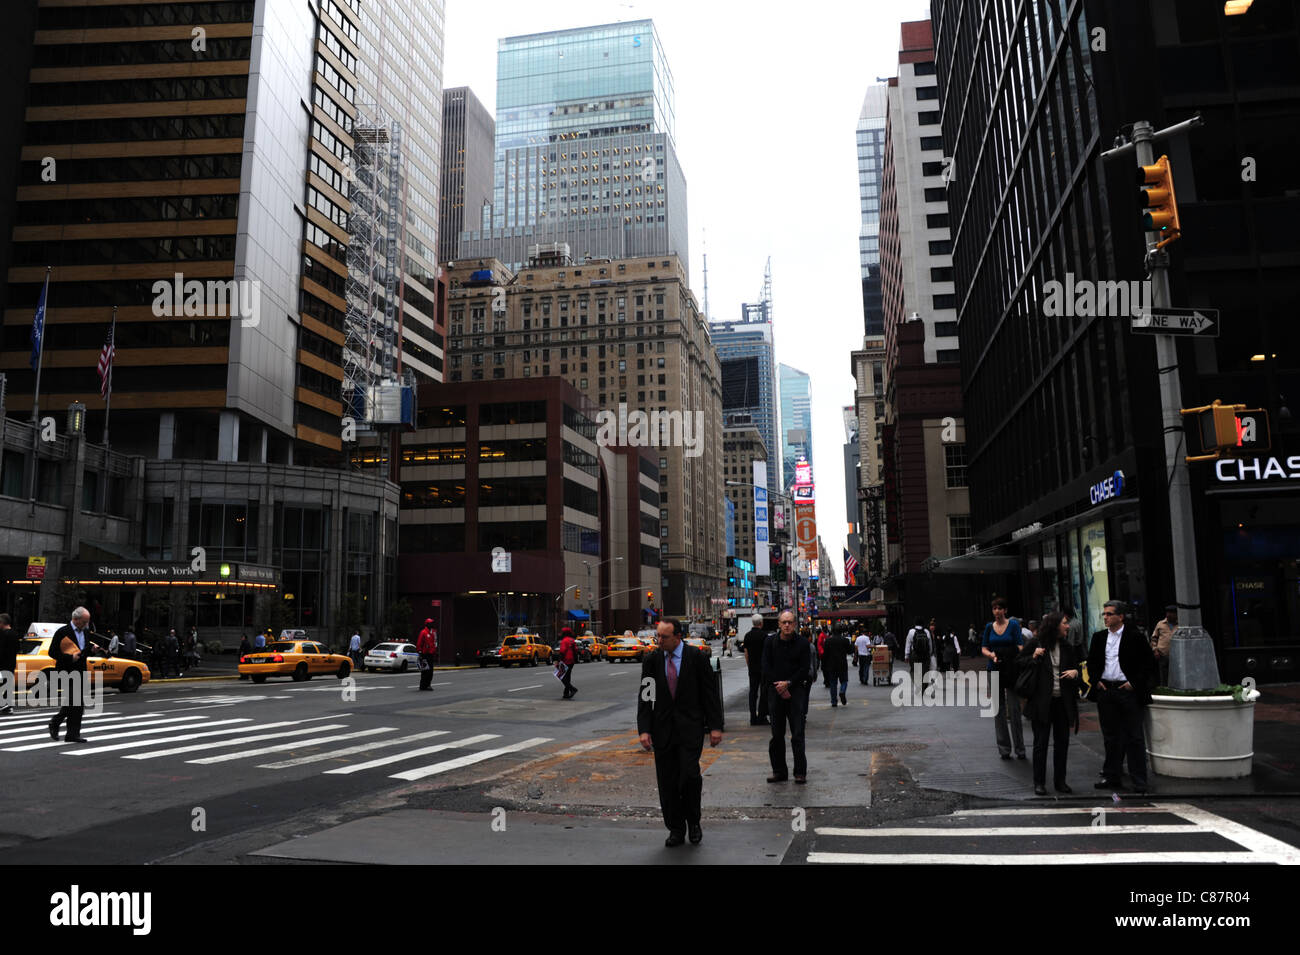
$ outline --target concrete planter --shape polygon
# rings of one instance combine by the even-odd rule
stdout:
[[[1168,777],[1217,779],[1238,778],[1250,775],[1252,771],[1254,702],[1237,703],[1231,696],[1156,696],[1147,710],[1145,721],[1147,748],[1153,772]]]

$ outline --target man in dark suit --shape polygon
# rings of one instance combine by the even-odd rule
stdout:
[[[88,741],[80,735],[81,724],[87,692],[85,677],[87,670],[87,655],[103,656],[104,652],[89,639],[90,613],[83,607],[78,607],[72,612],[71,623],[60,628],[53,634],[47,653],[56,660],[55,670],[65,673],[75,674],[79,685],[64,688],[71,693],[49,725],[50,737],[57,742],[59,738],[59,729],[65,718],[67,722],[66,742],[78,743]]]
[[[702,779],[699,765],[705,731],[709,730],[710,746],[717,746],[721,740],[722,711],[713,672],[701,651],[684,643],[680,621],[662,619],[657,626],[659,647],[644,660],[638,698],[637,722],[640,741],[646,751],[654,750],[658,790],[665,823],[670,833],[664,845],[674,847],[684,843],[687,827],[692,845],[702,841],[701,816]]]
[[[1118,600],[1104,603],[1103,616],[1107,629],[1093,633],[1088,656],[1088,671],[1091,684],[1089,699],[1096,703],[1105,749],[1103,779],[1095,784],[1095,788],[1114,791],[1121,790],[1121,777],[1125,756],[1135,792],[1142,795],[1148,791],[1144,729],[1144,707],[1151,702],[1151,690],[1156,664],[1149,642],[1136,627],[1130,630],[1125,626],[1126,605]]]
[[[12,627],[10,616],[6,613],[0,613],[0,678],[8,682],[7,692],[11,699],[16,700],[17,690],[15,682],[15,672],[17,668],[17,658],[20,645],[20,635]],[[12,703],[0,707],[0,714],[7,715],[13,712]]]

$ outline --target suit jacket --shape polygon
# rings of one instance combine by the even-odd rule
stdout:
[[[104,652],[97,647],[90,638],[92,632],[88,629],[83,632],[85,637],[85,646],[80,656],[75,661],[71,655],[62,652],[61,646],[64,639],[71,639],[75,644],[76,638],[75,631],[69,623],[59,628],[53,635],[48,648],[48,655],[54,658],[56,662],[55,669],[62,671],[72,671],[85,670],[87,657],[91,655],[103,656]]]
[[[642,663],[642,681],[638,689],[638,706],[637,717],[638,733],[650,733],[655,750],[672,745],[702,747],[705,731],[722,726],[722,709],[713,672],[700,650],[684,644],[675,697],[669,692],[666,669],[666,655],[662,649],[654,650]],[[646,679],[654,680],[653,701],[646,699]]]
[[[1032,666],[1040,667],[1040,676],[1037,682],[1034,695],[1025,701],[1024,708],[1030,719],[1042,722],[1049,721],[1053,681],[1051,671],[1050,656],[1046,653],[1035,662],[1032,654],[1042,644],[1035,636],[1026,642],[1017,659],[1017,664],[1020,671]],[[1078,732],[1078,688],[1080,680],[1060,679],[1061,698],[1065,704],[1068,724]],[[1061,672],[1078,669],[1079,663],[1074,648],[1065,639],[1057,640],[1060,651],[1059,668]]]
[[[1131,684],[1141,704],[1151,703],[1151,692],[1157,672],[1155,658],[1147,638],[1136,625],[1125,623],[1119,647],[1119,666]],[[1109,631],[1104,629],[1093,634],[1087,659],[1090,684],[1089,700],[1095,700],[1099,697],[1098,685],[1103,679],[1106,644]]]

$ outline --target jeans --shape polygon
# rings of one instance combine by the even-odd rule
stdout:
[[[570,697],[575,691],[571,684],[573,669],[573,664],[566,664],[566,669],[562,679],[562,683],[564,687],[564,697]]]
[[[996,740],[999,753],[1004,756],[1010,755],[1013,747],[1017,756],[1025,756],[1025,750],[1020,702],[1015,692],[1013,679],[999,672],[998,690],[999,708],[994,718]],[[1008,722],[1010,726],[1010,738],[1008,738]]]
[[[830,692],[830,697],[832,705],[838,705],[838,696],[846,694],[848,683],[847,675],[839,678],[831,677],[828,683],[828,688]],[[838,682],[838,695],[836,685]]]
[[[1068,718],[1064,698],[1052,697],[1050,704],[1050,709],[1046,719],[1035,718],[1032,722],[1034,736],[1033,747],[1033,776],[1035,786],[1046,786],[1046,776],[1047,750],[1050,736],[1053,748],[1054,785],[1059,790],[1066,782],[1066,774],[1069,734]]]
[[[859,676],[861,685],[868,685],[870,678],[870,673],[872,662],[870,653],[859,656]]]
[[[773,775],[780,777],[788,776],[785,748],[785,736],[787,720],[789,724],[795,776],[806,776],[807,766],[805,747],[805,722],[808,691],[806,687],[790,686],[790,699],[782,699],[773,686],[768,688],[772,735],[769,747],[769,754]]]
[[[1103,771],[1106,780],[1117,785],[1121,778],[1124,761],[1127,757],[1129,774],[1136,788],[1144,789],[1148,786],[1142,706],[1134,690],[1107,689],[1098,693],[1097,710],[1104,743],[1105,757]]]

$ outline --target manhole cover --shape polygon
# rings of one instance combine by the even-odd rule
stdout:
[[[1027,789],[1032,789],[1032,784],[998,773],[925,773],[917,777],[917,782],[922,788],[978,794],[1023,792]]]
[[[859,752],[868,752],[875,751],[896,753],[915,752],[928,748],[928,744],[915,742],[903,742],[901,743],[888,743],[868,744],[849,747],[850,751]]]

